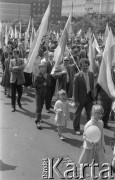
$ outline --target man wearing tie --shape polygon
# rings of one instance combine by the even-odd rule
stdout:
[[[12,92],[11,100],[12,106],[12,111],[13,113],[16,109],[16,89],[18,93],[18,97],[17,102],[20,108],[22,107],[21,102],[20,104],[22,93],[22,84],[26,83],[25,82],[24,74],[23,71],[25,66],[24,61],[23,59],[19,58],[19,50],[15,49],[14,48],[13,55],[14,55],[14,59],[11,59],[10,63],[10,67],[9,68],[11,73],[10,82],[12,84],[11,88]]]
[[[74,99],[76,106],[76,111],[74,117],[73,127],[77,135],[81,135],[80,128],[80,123],[81,113],[83,109],[84,108],[85,108],[87,116],[87,120],[91,119],[90,118],[90,115],[94,99],[94,77],[93,73],[88,71],[89,66],[90,64],[88,59],[86,58],[82,58],[80,61],[81,71],[75,75],[73,85],[73,91]]]

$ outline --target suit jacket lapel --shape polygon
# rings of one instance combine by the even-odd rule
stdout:
[[[92,78],[90,72],[88,72],[89,80],[90,90],[91,88]]]
[[[80,72],[81,78],[81,79],[85,87],[86,87],[86,84],[84,76],[82,71]]]

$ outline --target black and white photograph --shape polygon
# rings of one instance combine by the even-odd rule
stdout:
[[[115,0],[0,0],[0,180],[41,180],[46,179],[59,180],[63,179],[68,180],[115,180]]]

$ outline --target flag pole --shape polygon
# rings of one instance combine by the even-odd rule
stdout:
[[[73,16],[73,0],[72,1],[72,18]]]
[[[50,31],[49,33],[50,25],[50,21],[48,19],[48,26],[47,33],[48,31],[47,40],[46,48],[47,54],[47,61],[48,59],[48,49],[49,41]],[[49,0],[49,4],[51,4],[52,0]],[[50,15],[49,18],[50,20]],[[51,11],[51,10],[50,9],[50,11]]]
[[[72,19],[73,17],[73,0],[72,1]],[[71,21],[71,26],[73,30],[73,23],[75,23]],[[73,42],[74,40],[72,36],[72,38],[72,44],[73,46]]]

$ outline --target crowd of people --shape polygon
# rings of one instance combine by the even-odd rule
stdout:
[[[52,107],[52,99],[56,91],[60,91],[62,89],[66,91],[68,99],[74,97],[74,101],[77,108],[74,119],[73,126],[76,133],[80,135],[80,119],[83,108],[86,110],[87,120],[91,119],[90,118],[90,114],[92,107],[93,103],[99,103],[103,105],[104,111],[103,117],[102,119],[104,123],[104,127],[108,129],[108,121],[110,116],[112,122],[115,118],[111,107],[113,101],[97,82],[97,78],[99,73],[99,69],[101,64],[102,58],[102,54],[96,53],[96,67],[97,65],[96,73],[90,72],[89,69],[90,63],[88,59],[88,40],[84,37],[75,37],[73,42],[72,36],[68,40],[67,45],[70,52],[65,52],[62,62],[60,66],[56,67],[54,74],[51,73],[55,63],[54,58],[54,51],[58,44],[55,33],[51,33],[48,44],[48,46],[46,42],[46,37],[44,37],[40,47],[36,61],[38,64],[33,67],[33,73],[26,73],[26,63],[28,62],[29,50],[24,48],[24,39],[20,42],[13,40],[9,40],[8,45],[3,47],[0,51],[0,55],[3,72],[2,84],[4,87],[4,94],[11,98],[12,102],[12,111],[14,112],[16,109],[16,89],[18,93],[18,100],[17,100],[19,107],[22,107],[21,102],[20,102],[23,90],[23,85],[26,94],[28,91],[28,86],[35,87],[37,95],[38,89],[43,93],[45,86],[47,93],[46,92],[45,102],[47,111],[49,114]],[[112,67],[112,74],[114,85],[115,83],[115,62],[113,62]],[[44,74],[44,79],[40,78],[41,85],[39,85],[39,81],[35,78],[38,78],[40,74]],[[47,81],[47,77],[50,80],[43,86],[44,81]],[[100,49],[103,51],[103,46],[101,41]],[[43,106],[44,101],[41,102],[40,106]],[[36,106],[38,110],[39,105],[37,102]],[[36,87],[40,86],[40,88]]]
[[[88,38],[80,36],[70,37],[67,42],[67,46],[70,52],[65,51],[63,59],[61,65],[55,69],[55,71],[52,75],[52,70],[54,66],[55,62],[54,57],[54,52],[58,44],[58,40],[56,38],[56,34],[52,32],[47,43],[46,42],[46,36],[43,40],[39,49],[38,54],[36,60],[37,64],[33,68],[33,73],[28,73],[26,70],[26,65],[28,61],[29,53],[30,53],[29,48],[25,49],[24,44],[24,38],[19,42],[15,39],[10,39],[7,45],[0,49],[0,59],[2,67],[3,73],[2,81],[1,83],[4,87],[4,94],[11,98],[12,112],[16,112],[16,93],[18,93],[17,102],[19,108],[23,108],[21,103],[21,99],[23,92],[27,95],[29,88],[35,88],[36,110],[37,119],[35,121],[37,128],[41,130],[42,128],[41,124],[42,120],[42,111],[44,103],[46,107],[47,113],[51,113],[51,108],[53,108],[56,114],[55,117],[55,122],[58,130],[58,134],[62,141],[65,138],[62,136],[63,128],[66,128],[69,117],[69,107],[75,108],[75,112],[73,122],[73,128],[76,135],[81,135],[80,124],[82,111],[84,107],[85,108],[87,119],[87,123],[85,127],[90,124],[94,123],[99,127],[101,132],[103,131],[103,127],[109,129],[108,120],[115,121],[115,104],[113,99],[108,96],[108,95],[98,83],[97,80],[102,59],[102,55],[104,48],[102,41],[103,40],[99,40],[100,46],[102,53],[96,53],[95,60],[97,69],[95,74],[89,70],[90,63],[88,55],[88,50],[89,46],[88,42]],[[112,69],[111,69],[113,81],[115,85],[115,60],[112,64]],[[98,150],[98,156],[100,159],[102,148],[104,145],[103,136],[98,146],[99,151],[101,148],[100,155]],[[52,105],[52,98],[58,93],[58,98],[55,103],[54,108]],[[84,145],[84,149],[91,149],[92,145],[85,142]],[[87,160],[84,161],[84,154],[82,154],[79,161],[82,162],[87,162]],[[85,154],[90,154],[89,151],[84,150]],[[72,97],[73,103],[68,102]],[[85,135],[85,129],[84,132],[84,140],[86,142]]]

